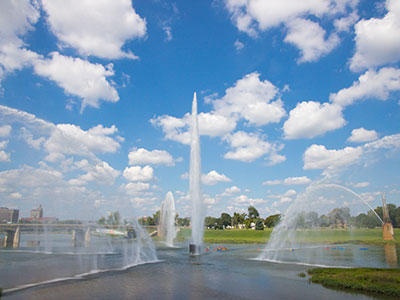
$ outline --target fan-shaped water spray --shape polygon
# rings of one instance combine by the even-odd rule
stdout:
[[[322,243],[326,229],[320,228],[320,224],[316,220],[319,212],[325,214],[329,211],[333,212],[331,217],[337,218],[339,223],[335,225],[344,228],[346,227],[346,221],[350,216],[348,206],[362,203],[368,206],[383,224],[382,220],[367,202],[359,195],[347,187],[335,184],[316,184],[308,187],[304,193],[298,195],[295,200],[288,208],[284,214],[280,222],[274,229],[264,249],[257,259],[278,262],[324,265],[337,265],[334,261],[327,262],[327,258],[324,251],[327,246]],[[340,195],[330,195],[327,191],[334,192],[344,191],[357,199],[357,202],[349,202],[347,197]],[[310,241],[315,242],[310,245]],[[342,209],[337,208],[342,206]],[[340,200],[342,202],[339,206]],[[300,228],[304,230],[297,230]]]
[[[311,187],[316,189],[319,188],[327,188],[331,187],[335,188],[342,189],[352,194],[359,199],[369,207],[370,209],[376,216],[380,221],[382,224],[384,223],[380,216],[377,213],[371,206],[368,202],[359,195],[352,190],[344,186],[343,186],[336,184],[320,184],[313,187]]]

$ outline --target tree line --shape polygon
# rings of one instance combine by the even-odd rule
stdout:
[[[341,228],[351,227],[364,228],[373,228],[382,226],[380,220],[376,217],[375,213],[371,210],[366,213],[361,213],[356,216],[351,216],[350,209],[346,207],[342,208],[335,208],[326,214],[319,215],[318,213],[313,211],[309,212],[302,212],[298,214],[295,227],[299,228],[324,227]],[[261,218],[257,209],[253,206],[249,206],[246,213],[242,213],[234,212],[232,216],[224,211],[219,218],[208,216],[205,219],[205,227],[209,229],[242,228],[262,230],[266,227],[268,228],[275,227],[279,222],[281,218],[281,214],[277,214],[271,215],[265,218]],[[388,204],[389,215],[394,228],[400,228],[400,207],[393,204]],[[121,223],[120,213],[116,211],[110,214],[107,218],[101,217],[96,223],[103,225],[117,225]],[[159,225],[160,215],[160,211],[158,211],[151,216],[139,218],[139,224],[147,226],[155,226]],[[181,218],[176,213],[175,222],[177,226],[190,226],[190,217]],[[383,219],[383,210],[380,205],[373,210]]]

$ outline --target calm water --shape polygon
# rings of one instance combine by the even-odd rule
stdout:
[[[395,249],[388,250],[381,246],[342,245],[335,249],[324,247],[281,250],[284,263],[252,260],[259,255],[263,245],[225,245],[226,251],[216,251],[212,249],[219,245],[210,245],[212,250],[201,256],[189,257],[186,244],[180,244],[181,248],[171,249],[161,245],[157,245],[158,262],[134,266],[125,270],[121,269],[126,263],[122,249],[122,241],[112,241],[105,239],[94,239],[92,248],[84,249],[85,253],[76,254],[83,249],[73,249],[71,245],[71,236],[62,234],[49,234],[45,240],[42,235],[22,234],[21,249],[0,249],[0,285],[5,291],[4,299],[183,299],[344,299],[377,299],[371,296],[327,289],[319,285],[309,284],[306,279],[298,277],[297,274],[307,270],[311,266],[296,264],[301,256],[307,257],[307,263],[312,263],[330,265],[376,267],[399,267],[393,255],[399,257],[399,251]],[[26,284],[38,283],[48,281],[53,283],[40,284],[24,289],[11,291]],[[32,247],[32,240],[40,240],[40,246]],[[105,272],[93,272],[93,270],[109,270]]]

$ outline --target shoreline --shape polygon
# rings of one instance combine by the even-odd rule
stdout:
[[[395,241],[384,241],[382,237],[382,231],[380,228],[372,229],[324,229],[326,228],[314,230],[310,229],[302,229],[296,231],[299,243],[310,244],[324,244],[331,245],[344,244],[367,245],[399,245],[400,237],[400,228],[395,228]],[[216,244],[220,243],[231,244],[265,244],[268,242],[273,230],[271,227],[267,229],[258,231],[256,230],[245,229],[205,230],[204,239],[204,243],[209,243]],[[190,238],[190,229],[185,229],[180,231],[175,241],[183,242]]]
[[[325,287],[330,288],[336,288],[346,290],[351,290],[359,292],[364,292],[368,294],[375,293],[383,295],[396,296],[400,296],[400,269],[367,268],[355,268],[351,269],[335,268],[314,268],[307,271],[309,276],[308,281],[312,283],[321,284]],[[300,277],[305,277],[305,275],[301,275],[299,274]]]

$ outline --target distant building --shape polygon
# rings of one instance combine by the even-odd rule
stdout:
[[[31,210],[30,213],[30,217],[28,218],[21,218],[21,222],[24,223],[41,223],[45,224],[56,223],[60,220],[59,219],[54,217],[44,217],[42,204],[37,208]]]
[[[0,223],[18,223],[19,214],[19,210],[17,209],[9,209],[5,207],[0,207]]]
[[[38,208],[34,209],[33,208],[30,212],[30,218],[34,219],[35,220],[43,218],[43,209],[41,203],[40,206]]]

